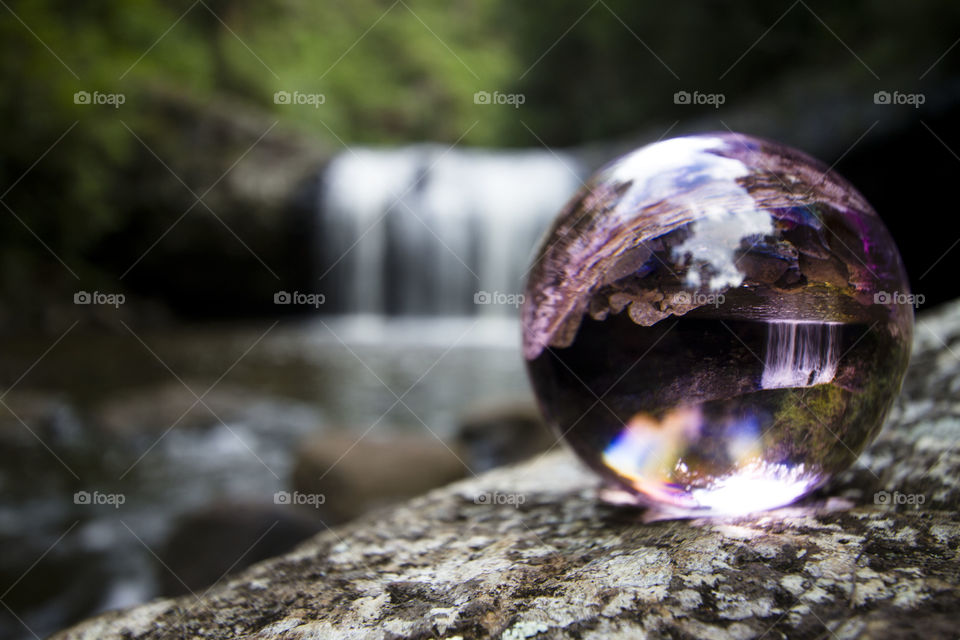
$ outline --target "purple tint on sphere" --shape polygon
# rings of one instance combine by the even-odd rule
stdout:
[[[725,133],[676,138],[643,147],[612,162],[595,174],[559,215],[542,244],[529,279],[523,311],[524,354],[540,407],[552,427],[613,489],[668,516],[743,513],[791,504],[849,466],[878,433],[903,380],[912,339],[913,315],[907,279],[896,246],[875,211],[852,186],[821,163],[796,150],[759,138]]]

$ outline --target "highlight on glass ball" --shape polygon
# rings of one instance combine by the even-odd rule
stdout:
[[[907,366],[913,328],[913,309],[902,301],[909,286],[897,248],[875,211],[850,184],[819,162],[794,149],[747,135],[725,133],[682,137],[651,144],[613,161],[594,175],[559,215],[542,243],[530,275],[523,312],[524,355],[538,402],[550,425],[615,492],[668,517],[739,514],[789,505],[851,465],[877,434],[900,387]]]

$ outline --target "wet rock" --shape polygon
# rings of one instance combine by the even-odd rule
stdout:
[[[205,428],[219,424],[217,416],[226,421],[231,421],[240,415],[242,407],[249,402],[249,396],[242,391],[226,387],[215,389],[200,404],[191,392],[177,381],[166,384],[116,395],[105,402],[96,410],[92,422],[109,433],[117,436],[150,435],[159,434],[174,425],[183,428]]]
[[[60,638],[289,638],[501,637],[590,638],[623,637],[755,638],[768,637],[950,637],[960,623],[957,549],[960,538],[959,454],[950,447],[960,436],[960,407],[955,399],[960,379],[960,303],[920,318],[914,360],[902,395],[886,429],[856,465],[827,491],[791,508],[730,519],[644,523],[637,510],[608,507],[596,501],[597,480],[561,451],[463,481],[311,539],[293,552],[251,568],[201,599],[168,599],[96,618],[55,637]]]
[[[3,395],[0,407],[0,491],[7,502],[16,499],[30,500],[51,486],[69,484],[75,479],[66,465],[76,464],[77,452],[86,446],[84,431],[74,406],[63,397],[52,393],[14,389]],[[51,463],[50,450],[58,452],[65,464]],[[44,469],[46,473],[38,474],[36,469]]]
[[[242,421],[253,422],[290,422],[297,432],[316,425],[320,416],[310,414],[309,407],[287,400],[255,393],[246,388],[222,384],[204,394],[207,385],[188,383],[194,393],[179,382],[173,381],[169,383],[118,394],[101,403],[94,411],[91,422],[97,428],[114,437],[126,438],[147,436],[152,440],[169,429],[205,429]],[[202,395],[202,403],[195,394]]]
[[[320,436],[307,441],[297,451],[293,474],[294,489],[305,495],[323,496],[325,510],[335,522],[344,522],[376,508],[414,496],[463,477],[470,472],[461,455],[448,445],[427,433],[421,435],[385,436],[372,433],[362,437],[359,432],[340,435]]]
[[[464,454],[465,460],[472,470],[479,472],[526,459],[551,447],[556,443],[556,439],[545,424],[532,399],[495,401],[470,408],[461,416],[457,431],[457,441]]]
[[[56,444],[74,443],[80,437],[81,429],[75,409],[61,395],[37,391],[22,391],[14,389],[2,396],[3,404],[0,408],[0,439],[5,447],[18,446],[28,447],[37,446],[38,438]]]
[[[290,505],[230,503],[215,505],[186,514],[178,520],[159,554],[157,571],[162,595],[171,596],[193,592],[200,593],[207,587],[225,579],[254,563],[290,550],[298,543],[325,528],[321,509],[297,509]]]
[[[0,579],[6,591],[3,598],[6,608],[0,609],[0,637],[7,638],[27,637],[24,624],[42,634],[79,619],[95,610],[107,595],[109,576],[104,569],[107,561],[102,552],[87,550],[68,549],[69,544],[51,550],[50,546],[56,542],[56,536],[38,535],[26,538],[2,533],[0,537]],[[36,562],[42,555],[44,561]]]

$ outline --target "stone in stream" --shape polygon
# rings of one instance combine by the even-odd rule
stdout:
[[[330,523],[347,521],[373,509],[409,498],[463,477],[469,473],[461,454],[428,432],[406,435],[363,434],[363,430],[340,434],[322,435],[311,438],[299,446],[295,456],[293,483],[294,490],[305,496],[322,496],[324,510]]]
[[[3,398],[6,407],[0,414],[0,442],[4,454],[9,455],[14,452],[20,454],[29,449],[41,447],[38,438],[54,446],[63,447],[74,446],[83,436],[83,430],[75,408],[68,399],[58,394],[31,390],[11,389]]]
[[[473,471],[478,472],[523,460],[550,448],[557,442],[556,438],[549,430],[532,400],[513,399],[509,400],[490,400],[468,408],[458,420],[457,441],[464,454],[464,459]]]
[[[191,380],[185,384],[176,381],[136,389],[107,398],[96,406],[90,423],[110,437],[122,440],[145,438],[150,442],[169,429],[190,430],[216,429],[221,423],[234,424],[241,422],[274,421],[292,422],[293,429],[313,428],[321,420],[309,406],[286,398],[259,393],[243,386],[220,384],[202,396],[202,402],[197,398],[210,384]]]
[[[731,519],[641,522],[638,510],[603,505],[596,498],[597,479],[564,450],[454,484],[316,536],[288,554],[258,564],[199,598],[160,599],[133,609],[102,615],[56,635],[56,639],[303,638],[625,638],[648,637],[721,638],[955,638],[960,624],[960,561],[957,550],[960,540],[960,453],[955,445],[960,437],[960,302],[919,317],[912,367],[883,433],[853,467],[800,505]]]
[[[254,563],[290,550],[298,543],[325,528],[320,509],[298,509],[288,504],[281,505],[231,502],[211,505],[188,513],[178,519],[158,555],[157,571],[161,595],[179,595],[191,592],[199,592]]]

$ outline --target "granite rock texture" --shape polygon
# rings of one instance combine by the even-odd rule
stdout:
[[[606,506],[596,501],[597,482],[566,453],[557,449],[530,462],[489,472],[320,534],[285,556],[266,561],[205,593],[159,601],[92,619],[54,637],[61,639],[272,638],[690,638],[956,638],[960,632],[960,450],[960,303],[919,316],[913,361],[902,393],[883,433],[854,467],[804,503],[776,511],[722,520],[645,522],[636,510]]]

